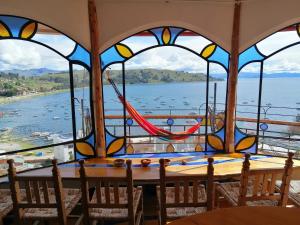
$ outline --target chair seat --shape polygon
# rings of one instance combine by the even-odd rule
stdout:
[[[97,219],[105,218],[108,219],[113,219],[128,218],[128,209],[126,208],[90,208],[89,210],[89,214],[90,218]],[[133,189],[133,200],[134,214],[138,213],[137,212],[138,206],[140,201],[142,197],[142,187],[138,187]],[[119,203],[122,204],[126,204],[128,203],[127,188],[125,187],[120,187],[118,188],[119,196]],[[114,195],[114,189],[110,187],[110,201],[112,204],[115,202]],[[101,188],[101,200],[104,205],[105,203],[105,197],[104,188]],[[95,192],[92,198],[91,203],[96,203],[97,201],[96,193]]]
[[[166,209],[167,213],[167,218],[172,219],[184,217],[206,212],[207,210],[207,208],[205,207],[177,207],[175,208],[168,208]]]
[[[228,200],[234,206],[238,206],[238,202],[240,186],[240,182],[227,182],[223,183],[218,183],[218,185],[216,187],[216,191],[217,191]],[[247,201],[246,204],[248,206],[276,206],[278,205],[278,201],[276,200],[260,200],[256,201]],[[247,187],[247,195],[245,196],[252,196],[253,194],[253,185],[251,181],[249,181],[249,183]]]
[[[290,184],[289,193],[289,198],[298,206],[300,206],[300,180],[291,180]],[[276,182],[276,185],[278,189],[280,189],[281,183],[281,181],[277,181],[279,182]]]
[[[56,219],[58,216],[57,209],[55,208],[27,208],[25,209],[24,210],[24,218],[31,219],[38,219],[42,220],[47,219]],[[66,214],[69,215],[81,198],[81,191],[78,189],[64,189],[64,194],[65,202],[64,200],[66,210]],[[49,191],[49,202],[51,203],[56,202],[55,197],[55,193],[54,189],[48,189]],[[41,195],[41,201],[43,201],[43,195]]]
[[[13,205],[11,197],[11,191],[8,189],[0,189],[0,218],[2,218],[6,216],[13,208]]]
[[[193,215],[198,213],[202,213],[207,211],[207,207],[175,207],[173,208],[167,208],[166,210],[167,214],[167,218],[178,218]],[[175,202],[175,187],[166,187],[166,204],[176,203]],[[205,186],[203,185],[199,185],[198,188],[198,203],[205,203],[207,198],[206,193]],[[188,203],[193,203],[193,188],[191,185],[188,190],[189,194],[188,195]],[[179,202],[182,203],[184,202],[184,188],[181,186],[179,189]],[[161,187],[157,186],[157,194],[159,205],[160,203],[160,188]]]
[[[11,193],[10,189],[0,189],[0,218],[4,218],[7,214],[11,212],[13,208],[12,198],[11,197]],[[20,190],[21,194],[21,199],[24,199],[26,194],[25,192],[26,191],[22,189]]]

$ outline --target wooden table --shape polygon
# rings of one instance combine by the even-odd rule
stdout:
[[[215,179],[225,179],[240,175],[243,161],[243,154],[217,154],[213,156],[215,162],[214,167]],[[101,176],[116,176],[125,175],[125,170],[122,168],[115,168],[111,166],[115,158],[106,158],[104,159],[96,158],[86,160],[87,169],[88,175]],[[158,166],[145,168],[140,166],[140,162],[141,158],[131,158],[133,162],[133,180],[140,182],[148,182],[155,183],[159,181],[159,169],[158,165],[159,158],[152,158],[151,161]],[[254,161],[250,159],[251,169],[256,169],[279,168],[283,168],[285,163],[286,158],[274,157],[267,157],[261,156],[261,159],[257,156],[253,156]],[[169,166],[166,168],[168,175],[180,175],[184,174],[188,175],[195,174],[205,174],[208,166],[199,164],[197,165],[185,165]],[[59,166],[61,174],[63,179],[79,179],[79,166],[77,162]],[[202,155],[201,157],[190,156],[170,158],[172,162],[180,162],[184,159],[190,162],[207,162],[207,157]],[[38,169],[27,172],[23,173],[31,176],[34,175],[51,175],[51,167]],[[295,169],[293,174],[298,174],[300,177],[300,160],[294,160],[294,165]],[[0,181],[2,182],[7,180],[4,176]],[[223,163],[216,163],[221,161]]]
[[[218,209],[210,212],[195,215],[176,220],[168,224],[170,225],[296,225],[300,224],[300,209],[298,208],[269,207],[235,207],[231,208]]]

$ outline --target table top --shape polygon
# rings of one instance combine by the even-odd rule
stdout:
[[[167,175],[181,175],[204,174],[207,172],[207,156],[200,155],[202,156],[197,156],[171,157],[171,166],[166,167]],[[214,160],[214,171],[216,179],[221,178],[226,178],[240,175],[243,161],[244,159],[242,154],[217,154],[213,156]],[[125,175],[125,169],[113,167],[112,165],[115,158],[107,158],[103,159],[97,158],[89,159],[85,162],[88,175],[103,177],[114,176],[116,177]],[[151,158],[151,167],[141,167],[140,162],[141,158],[133,157],[131,159],[133,163],[133,179],[137,181],[157,182],[159,179],[159,164],[158,162],[160,157]],[[251,169],[283,168],[285,163],[285,158],[261,156],[252,155],[250,160],[250,164]],[[59,168],[63,179],[79,179],[79,166],[78,162],[61,165]],[[26,175],[51,175],[51,167],[47,168],[39,169],[23,173]],[[294,160],[294,167],[300,170],[300,160]],[[180,165],[183,159],[188,161],[188,165]]]
[[[300,209],[298,208],[269,207],[255,207],[238,207],[218,209],[213,211],[195,215],[176,220],[168,224],[170,225],[295,225],[299,224],[300,218]]]

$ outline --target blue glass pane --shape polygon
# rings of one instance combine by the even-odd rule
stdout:
[[[229,61],[229,55],[226,51],[221,48],[217,46],[215,51],[214,52],[208,59],[209,61],[213,62],[217,62],[224,66],[227,70],[228,69]]]
[[[216,135],[222,139],[224,143],[225,131],[224,127],[221,129],[217,132],[214,134]]]
[[[18,37],[19,35],[20,30],[23,25],[29,21],[28,19],[21,18],[17,17],[5,16],[0,16],[0,20],[4,22],[9,28],[13,36],[14,37]]]
[[[253,153],[256,153],[256,145],[255,143],[252,147],[244,151],[241,152]]]
[[[108,65],[117,62],[123,62],[125,59],[119,55],[119,54],[114,46],[111,47],[105,51],[100,55],[101,65],[102,70]]]
[[[80,154],[81,153],[76,152],[75,155],[75,156],[77,160],[82,159],[88,158],[87,157]]]
[[[87,140],[87,142],[93,146],[94,148],[95,146],[95,141],[94,134],[92,134]]]
[[[235,145],[243,138],[247,136],[239,130],[240,129],[235,128]]]
[[[115,137],[111,136],[107,131],[105,135],[106,137],[106,149],[108,147],[111,142],[115,140]]]
[[[83,63],[89,67],[91,66],[90,59],[90,55],[88,51],[83,48],[79,45],[77,44],[75,48],[76,48],[74,52],[69,57],[68,56],[69,60],[79,61]]]
[[[169,27],[171,34],[171,39],[170,43],[173,44],[174,44],[174,42],[179,33],[184,29],[179,28],[175,28],[171,27],[170,29]]]
[[[160,45],[163,45],[162,36],[162,32],[164,28],[158,28],[150,30],[153,34],[154,32],[154,34],[157,38],[159,42]]]
[[[260,61],[264,59],[264,56],[260,54],[255,46],[253,46],[251,47],[242,53],[240,54],[239,59],[239,64],[238,69],[240,70],[243,66],[252,61]]]

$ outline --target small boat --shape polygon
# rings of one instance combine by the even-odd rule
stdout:
[[[248,102],[246,101],[241,104],[248,104]]]
[[[10,130],[12,128],[6,127],[2,128],[0,128],[0,132],[5,132]]]
[[[55,116],[54,115],[53,120],[59,120],[61,118],[57,116]]]
[[[51,134],[49,132],[40,132],[40,137],[47,137]]]
[[[41,134],[41,132],[33,132],[31,135],[31,137],[39,137]]]

